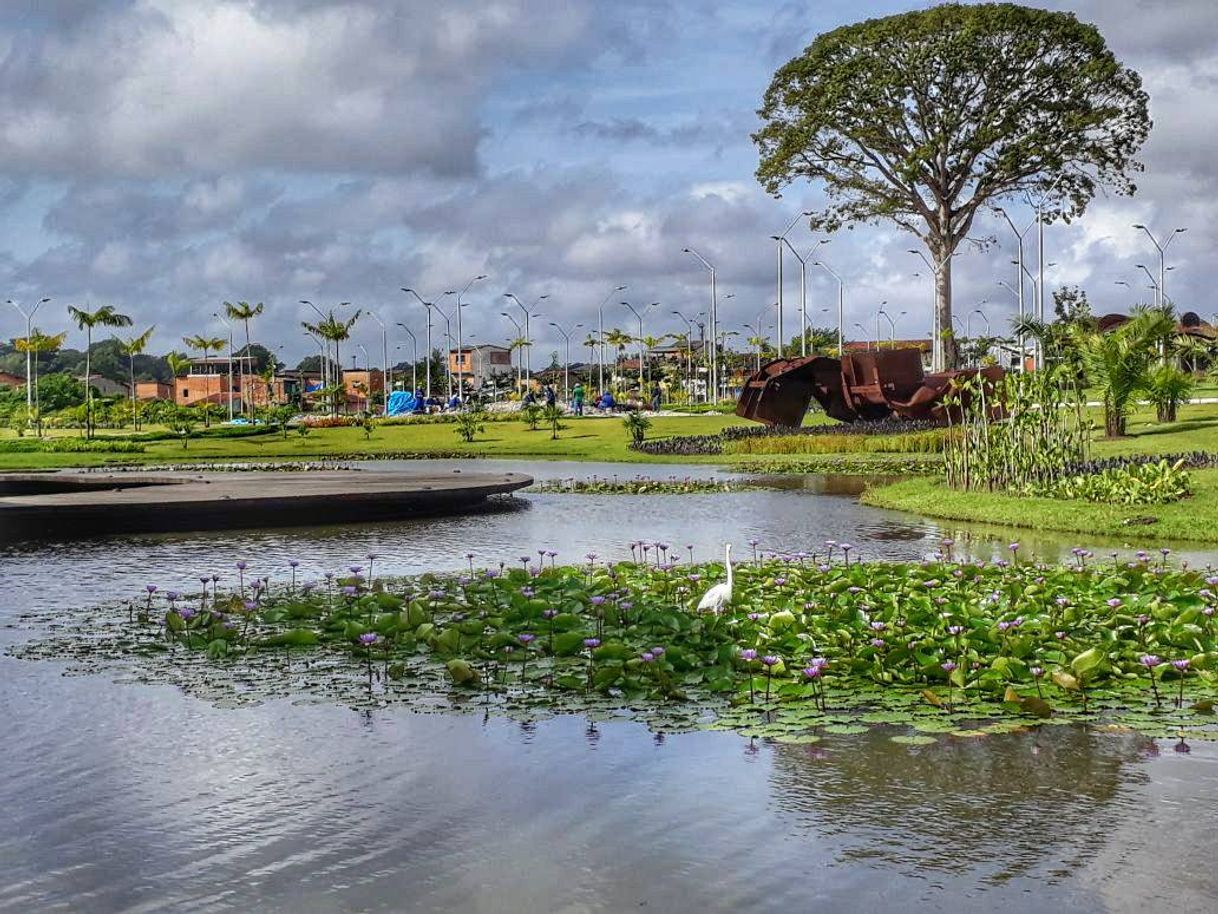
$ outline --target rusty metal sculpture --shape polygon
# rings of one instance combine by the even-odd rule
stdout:
[[[950,418],[945,398],[953,389],[953,381],[979,375],[989,390],[1005,375],[1002,368],[970,369],[924,374],[920,352],[914,349],[892,349],[849,353],[844,360],[820,356],[771,360],[747,380],[735,410],[739,416],[772,425],[799,426],[813,397],[830,417],[844,422],[875,421],[892,417],[947,422]]]

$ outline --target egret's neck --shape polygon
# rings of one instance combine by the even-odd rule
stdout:
[[[733,573],[730,550],[725,551],[725,558],[727,582],[728,586],[731,587],[733,582]]]

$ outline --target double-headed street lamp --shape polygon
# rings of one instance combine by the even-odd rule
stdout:
[[[570,344],[570,338],[572,333],[583,326],[582,322],[573,325],[569,331],[565,329],[556,322],[550,321],[549,325],[557,329],[564,339],[565,344],[564,363],[564,401],[569,402],[569,388]]]
[[[841,276],[822,260],[816,260],[813,265],[820,267],[830,274],[838,283],[838,352],[839,358],[844,358],[844,281]]]
[[[807,311],[807,269],[808,261],[821,245],[828,243],[829,239],[821,239],[802,257],[786,237],[777,235],[771,237],[781,245],[785,245],[796,258],[800,265],[801,298],[800,303],[800,325],[801,329],[800,342],[800,356],[807,356],[807,334],[808,330]]]
[[[431,385],[431,361],[433,349],[432,340],[432,320],[431,309],[435,307],[434,303],[424,299],[414,288],[402,287],[401,291],[414,296],[419,303],[424,306],[427,312],[426,345],[426,352],[427,366],[425,382],[426,387],[425,392],[426,399],[430,400],[432,396]]]
[[[693,318],[689,318],[679,311],[673,309],[672,314],[682,319],[687,324],[686,344],[687,356],[686,373],[687,385],[690,402],[693,402],[694,391],[693,386],[692,359],[692,348],[693,326],[698,317],[702,316],[702,311],[695,314]]]
[[[396,325],[404,331],[410,338],[412,342],[412,380],[411,393],[413,396],[418,389],[417,380],[417,370],[418,366],[417,349],[417,338],[415,333],[405,324],[397,321]]]
[[[653,302],[646,306],[641,313],[629,302],[623,301],[619,303],[629,309],[638,320],[639,330],[638,340],[639,344],[639,376],[640,396],[645,396],[644,360],[644,335],[643,316],[651,309],[658,306],[660,302]]]
[[[714,398],[718,397],[718,348],[716,344],[718,325],[716,274],[715,267],[704,257],[691,247],[685,247],[682,252],[688,253],[697,259],[710,273],[710,291],[711,301],[708,316],[711,335],[711,347],[709,361],[709,389],[714,392]]]
[[[387,327],[376,312],[368,311],[369,316],[379,325],[382,331],[383,367],[382,383],[383,393],[383,415],[388,416],[388,400],[389,392],[392,388],[392,375],[389,360],[389,353]],[[369,385],[371,383],[370,365],[369,367]]]
[[[780,234],[771,236],[776,242],[777,260],[777,296],[778,300],[777,327],[778,344],[777,349],[777,357],[782,359],[784,346],[783,339],[783,309],[784,295],[783,264],[783,244],[787,236],[801,218],[812,216],[812,211],[802,211],[792,218]]]
[[[37,310],[52,299],[48,297],[40,300],[27,312],[15,301],[10,299],[6,302],[11,305],[26,319],[26,384],[27,410],[27,423],[33,423],[32,411],[33,407],[31,377],[32,339],[32,322]],[[90,379],[85,379],[87,385]]]
[[[531,377],[531,351],[530,318],[542,316],[540,312],[530,310],[530,308],[536,308],[539,303],[549,298],[549,294],[539,295],[531,307],[526,307],[514,293],[504,293],[504,297],[510,299],[522,310],[524,318],[525,364],[525,375],[526,379]]]
[[[1165,265],[1165,254],[1168,247],[1177,236],[1186,232],[1187,228],[1176,228],[1168,235],[1166,240],[1161,244],[1144,224],[1133,224],[1134,228],[1139,229],[1145,233],[1157,250],[1159,258],[1159,277],[1156,285],[1157,291],[1157,298],[1156,303],[1158,307],[1163,308],[1167,300],[1165,289],[1165,275],[1168,269]]]
[[[487,278],[485,273],[474,277],[458,292],[454,290],[446,291],[444,295],[456,295],[457,336],[458,363],[457,376],[457,385],[458,393],[464,404],[463,371],[465,356],[463,348],[462,323],[462,310],[465,304],[462,300],[464,295],[474,283]]]
[[[514,343],[521,343],[516,347],[522,351],[516,357],[517,362],[516,371],[516,383],[518,394],[522,385],[521,371],[523,367],[524,356],[523,351],[526,348],[522,334],[524,333],[521,323],[515,319],[512,315],[507,312],[501,312],[501,316],[509,320],[516,330],[517,334]]]
[[[604,307],[615,294],[628,289],[627,285],[618,285],[607,294],[598,307],[598,347],[597,351],[598,371],[598,388],[600,392],[604,391],[605,344],[604,325]]]

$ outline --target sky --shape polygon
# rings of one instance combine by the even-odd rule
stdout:
[[[425,310],[399,288],[410,287],[447,307],[474,276],[461,321],[465,342],[504,342],[518,334],[504,316],[509,291],[528,304],[547,294],[533,323],[535,367],[563,346],[551,320],[573,331],[573,361],[605,300],[605,326],[637,331],[637,322],[619,301],[648,306],[647,334],[675,332],[709,303],[708,273],[684,248],[695,248],[717,267],[721,327],[748,335],[759,314],[772,335],[777,287],[773,234],[821,199],[819,187],[798,183],[774,200],[756,182],[755,111],[774,72],[823,30],[920,6],[910,0],[774,0],[4,0],[0,15],[0,298],[27,303],[49,296],[36,322],[48,333],[69,328],[65,307],[113,304],[133,317],[136,332],[155,324],[152,352],[183,348],[183,335],[226,333],[213,314],[225,299],[265,302],[252,334],[290,364],[316,350],[299,325],[314,316],[301,298],[327,308],[343,300],[375,313],[390,327],[391,360],[409,359],[413,349],[399,321],[425,339]],[[1218,227],[1218,9],[1213,0],[1081,0],[1044,3],[1097,25],[1118,57],[1143,75],[1154,121],[1135,197],[1097,197],[1081,221],[1046,229],[1046,287],[1081,284],[1101,314],[1152,296],[1138,262],[1157,270],[1155,250],[1132,223],[1144,222],[1159,236],[1187,227],[1168,250],[1168,293],[1182,311],[1218,312],[1218,262],[1211,256]],[[878,308],[896,317],[898,337],[929,333],[931,289],[912,237],[889,225],[838,231],[818,253],[845,279],[847,336],[873,335]],[[1003,328],[1015,310],[1012,232],[994,218],[973,229],[1000,244],[955,260],[956,313]],[[808,311],[813,324],[830,325],[837,284],[815,268],[808,273]],[[787,257],[783,335],[798,332],[799,268]],[[383,338],[374,321],[361,319],[353,336],[379,365]],[[5,307],[0,335],[24,334],[23,319]],[[797,248],[809,248],[821,238],[798,225],[790,235]]]

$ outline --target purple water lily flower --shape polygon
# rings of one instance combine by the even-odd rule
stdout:
[[[360,635],[358,640],[360,644],[366,647],[369,647],[375,644],[380,640],[380,636],[377,633],[367,632]]]
[[[601,642],[599,638],[588,638],[583,641],[584,648],[594,649],[600,646]]]
[[[953,672],[957,669],[957,664],[952,661],[947,661],[940,665],[942,669],[949,674]]]
[[[663,656],[665,652],[665,648],[661,647],[654,647],[649,651],[656,657]]]
[[[1150,654],[1146,654],[1139,657],[1139,662],[1148,669],[1152,669],[1160,665],[1162,662],[1161,658],[1156,655]]]
[[[776,665],[780,662],[781,658],[775,655],[766,655],[761,658],[764,665],[768,667],[772,667]]]
[[[640,655],[640,659],[645,663],[652,663],[655,659],[654,655],[650,652],[645,652]]]
[[[1188,670],[1191,664],[1190,660],[1186,658],[1171,660],[1171,664],[1177,671],[1182,673]]]
[[[535,640],[535,635],[531,633],[525,632],[518,635],[517,639],[521,644],[526,646]]]
[[[758,653],[755,649],[747,648],[739,650],[739,656],[741,660],[748,662],[753,661],[757,659]]]
[[[358,588],[353,585],[346,585],[341,588],[341,592],[346,596],[354,596],[358,593]]]
[[[146,584],[145,588],[148,594],[154,594],[158,589],[157,585],[153,584]]]

